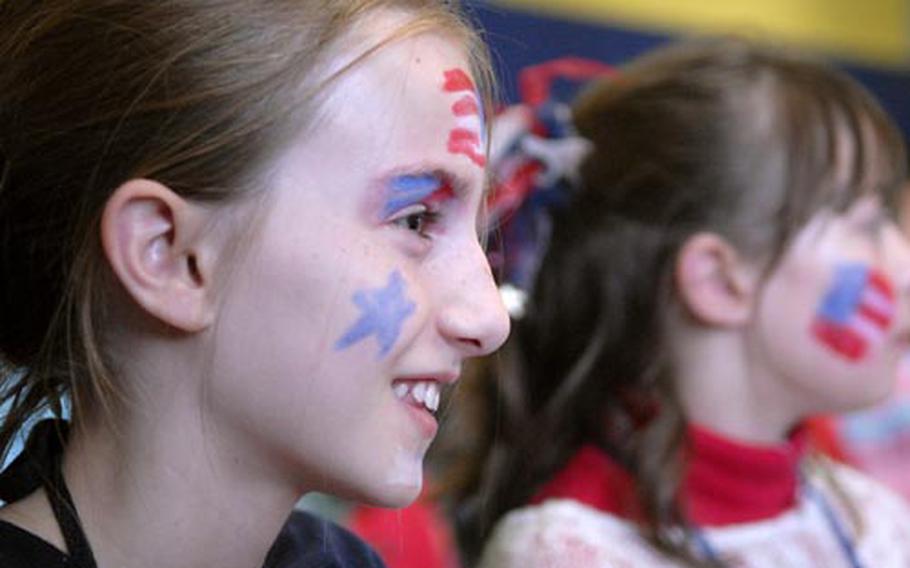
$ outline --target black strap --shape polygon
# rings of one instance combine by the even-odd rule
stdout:
[[[35,425],[21,454],[0,475],[0,498],[7,502],[19,500],[40,487],[44,488],[56,520],[59,526],[68,550],[69,566],[76,568],[98,568],[90,546],[82,528],[74,502],[63,477],[62,466],[63,449],[68,433],[68,426],[66,422],[58,420],[44,420]]]
[[[62,453],[56,455],[52,471],[51,483],[45,483],[45,489],[54,514],[65,541],[72,566],[76,568],[98,568],[93,553],[81,525],[77,510],[64,479],[62,469]]]

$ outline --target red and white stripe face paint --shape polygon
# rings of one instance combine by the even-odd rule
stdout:
[[[870,349],[884,340],[894,321],[896,310],[896,299],[893,284],[885,274],[861,263],[851,263],[836,267],[832,283],[820,305],[812,326],[813,335],[834,352],[852,362],[863,361]]]
[[[460,154],[465,156],[477,166],[483,168],[486,164],[484,149],[484,118],[481,103],[477,94],[476,87],[468,74],[460,68],[445,70],[443,88],[444,92],[451,94],[454,98],[451,109],[456,125],[449,133],[447,144],[448,151],[454,154]]]

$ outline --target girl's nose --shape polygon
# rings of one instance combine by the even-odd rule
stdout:
[[[483,356],[490,353],[502,345],[509,333],[510,321],[495,283],[487,260],[479,244],[475,243],[470,251],[449,266],[443,267],[446,291],[443,306],[438,315],[438,326],[441,334],[456,346],[467,357]]]

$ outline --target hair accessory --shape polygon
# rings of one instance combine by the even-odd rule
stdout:
[[[612,73],[612,68],[600,62],[571,57],[547,62],[523,69],[519,76],[522,103],[503,108],[494,118],[490,154],[493,190],[487,203],[491,236],[490,259],[495,271],[500,275],[501,290],[512,317],[519,318],[523,313],[524,297],[529,289],[541,257],[549,241],[552,211],[563,206],[577,183],[578,166],[590,150],[590,143],[578,136],[573,125],[569,106],[554,94],[557,81],[569,81],[575,89],[586,80]]]

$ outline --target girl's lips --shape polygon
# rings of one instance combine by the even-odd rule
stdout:
[[[425,408],[406,403],[405,405],[408,412],[417,425],[419,430],[424,437],[428,439],[434,438],[438,429],[438,424],[435,416],[425,409]]]
[[[458,380],[459,372],[441,372],[439,373],[418,374],[398,377],[392,381],[392,389],[395,397],[405,405],[413,418],[418,424],[422,433],[428,438],[434,437],[438,429],[438,424],[435,416],[439,407],[442,389]]]
[[[441,385],[437,381],[430,379],[420,379],[406,380],[400,379],[393,382],[393,391],[397,399],[407,406],[409,412],[418,425],[424,437],[432,438],[436,433],[438,425],[434,414],[439,407]]]

